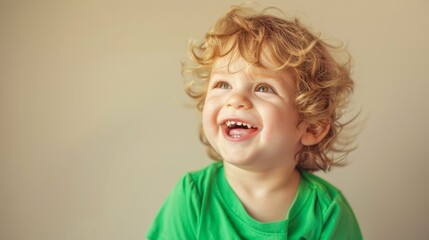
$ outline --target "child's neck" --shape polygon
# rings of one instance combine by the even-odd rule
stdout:
[[[225,175],[229,183],[247,211],[250,216],[259,221],[264,222],[271,222],[285,219],[297,192],[299,184],[300,176],[299,172],[296,169],[286,165],[262,171],[250,171],[224,162]]]

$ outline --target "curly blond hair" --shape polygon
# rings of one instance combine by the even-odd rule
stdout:
[[[267,54],[275,70],[282,70],[291,69],[295,75],[297,93],[295,99],[295,104],[300,120],[308,123],[310,132],[321,126],[330,125],[329,133],[317,144],[303,147],[296,155],[297,167],[306,170],[328,170],[333,166],[344,165],[343,160],[353,148],[348,147],[350,141],[338,141],[339,133],[347,123],[340,122],[344,108],[353,89],[353,81],[350,76],[350,58],[348,54],[346,61],[340,62],[332,55],[334,50],[343,50],[342,47],[335,47],[321,40],[319,36],[313,34],[302,25],[297,19],[287,20],[267,13],[268,8],[260,12],[241,6],[233,6],[214,26],[206,35],[202,42],[191,41],[188,48],[190,57],[195,64],[191,66],[183,64],[182,72],[185,77],[190,73],[191,77],[185,86],[185,91],[189,96],[197,101],[197,110],[202,111],[212,68],[216,60],[221,57],[238,54],[252,65],[264,68],[274,69],[261,63],[261,54]],[[206,145],[209,156],[216,160],[221,160],[221,156],[215,151],[207,140],[201,126],[200,131],[200,141]]]

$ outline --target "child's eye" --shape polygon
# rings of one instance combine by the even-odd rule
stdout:
[[[231,87],[228,83],[223,81],[220,81],[216,83],[213,85],[213,88],[230,89]]]
[[[255,90],[257,92],[275,93],[275,90],[270,86],[266,84],[261,84],[257,86]]]

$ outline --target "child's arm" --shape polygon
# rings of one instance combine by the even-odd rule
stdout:
[[[170,240],[177,239],[190,239],[188,240],[196,239],[197,223],[199,218],[200,200],[197,190],[190,176],[186,174],[179,182],[169,195],[158,213],[147,234],[147,239],[166,239]]]
[[[347,201],[342,194],[339,194],[334,200],[331,204],[326,210],[324,214],[324,223],[320,240],[337,239],[359,240],[363,239],[357,220],[350,206]]]

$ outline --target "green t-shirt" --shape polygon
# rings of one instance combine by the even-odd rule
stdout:
[[[285,220],[266,223],[260,222],[249,216],[224,176],[224,170],[222,162],[215,162],[204,169],[186,174],[179,182],[170,194],[162,206],[147,234],[148,239],[188,240],[197,239],[207,240],[212,239],[220,240],[235,239],[322,239],[362,239],[358,223],[348,203],[340,191],[325,181],[312,174],[301,170],[301,178],[297,194]]]

